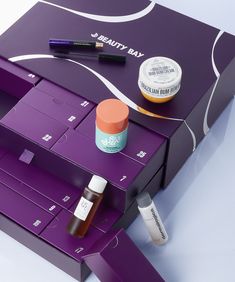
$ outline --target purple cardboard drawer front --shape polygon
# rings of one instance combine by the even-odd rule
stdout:
[[[65,208],[70,208],[73,204],[81,195],[81,190],[75,187],[36,167],[32,165],[28,165],[20,161],[13,155],[8,153],[0,161],[0,168],[8,174],[12,176],[30,187],[34,190],[50,199],[54,202]]]
[[[104,233],[94,227],[90,227],[88,233],[84,238],[80,238],[74,237],[67,232],[67,226],[72,216],[72,213],[65,210],[62,210],[57,216],[46,228],[40,235],[40,237],[60,250],[70,256],[76,260],[80,262],[84,254],[86,254],[91,247],[96,241],[102,237]]]
[[[6,154],[6,150],[5,149],[0,147],[0,158],[1,158]]]
[[[0,75],[1,79],[0,84],[0,89],[5,92],[9,94],[18,98],[22,97],[33,87],[40,81],[40,77],[20,67],[19,67],[12,63],[6,60],[0,59]]]
[[[81,112],[82,116],[86,116],[92,109],[95,105],[93,103],[67,90],[62,87],[60,87],[44,79],[36,86],[36,89],[38,89],[50,95],[55,98],[59,99],[71,106],[76,108]]]
[[[43,114],[29,106],[20,102],[1,119],[1,123],[15,131],[21,134],[39,144],[47,148],[50,148],[63,134],[67,130],[66,126],[51,118]]]
[[[48,224],[52,220],[54,216],[34,204],[2,184],[0,184],[0,212],[17,223],[30,231],[35,234],[39,234]]]
[[[58,214],[59,212],[62,208],[44,196],[39,193],[28,186],[17,180],[3,171],[1,169],[0,172],[0,182],[12,190],[34,203],[48,212],[54,215]]]
[[[55,119],[68,127],[75,128],[81,121],[85,116],[85,112],[75,107],[68,104],[60,98],[56,98],[45,93],[35,88],[33,88],[21,99],[21,103],[22,102],[29,105],[39,111]]]
[[[83,135],[79,134],[79,132],[72,130],[68,130],[63,136],[52,148],[53,151],[78,165],[84,169],[91,172],[93,174],[97,174],[103,177],[109,181],[116,184],[119,187],[125,191],[133,181],[144,167],[144,166],[139,163],[134,161],[119,153],[113,154],[107,154],[100,151],[96,146],[94,140],[92,140]]]
[[[107,233],[99,240],[93,245],[88,254],[84,256],[84,260],[89,267],[96,275],[102,282],[127,282],[131,281],[140,282],[144,281],[151,282],[164,282],[163,278],[161,277],[151,264],[125,232],[122,228],[121,230],[113,230]]]
[[[127,145],[120,153],[134,159],[142,164],[146,165],[148,162],[159,149],[166,141],[166,138],[150,131],[132,122],[129,122],[128,131],[128,138]],[[76,130],[89,137],[90,139],[95,140],[95,127],[96,109],[93,109],[91,113],[79,124]],[[159,169],[163,162],[162,159],[156,166],[156,171]]]
[[[101,204],[101,205],[98,209],[94,218],[92,225],[104,232],[106,232],[110,230],[112,226],[116,223],[123,214],[119,211],[111,207],[107,207],[103,204]],[[74,213],[78,203],[78,201],[71,207],[70,211],[73,213]]]

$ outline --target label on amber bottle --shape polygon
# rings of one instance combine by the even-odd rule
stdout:
[[[80,219],[84,221],[85,221],[93,205],[93,202],[90,201],[83,197],[81,197],[81,198],[74,213],[75,216]]]

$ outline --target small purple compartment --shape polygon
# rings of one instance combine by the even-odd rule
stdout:
[[[9,94],[18,98],[19,99],[23,97],[26,93],[40,81],[40,77],[20,67],[19,67],[12,63],[6,60],[4,60],[0,58],[0,74],[1,80],[0,85],[0,89],[8,94]]]
[[[94,107],[94,103],[90,102],[90,101],[83,98],[59,86],[44,79],[40,81],[40,82],[36,87],[36,89],[38,89],[41,91],[46,93],[55,98],[59,99],[69,105],[76,108],[80,111],[82,116],[86,116],[92,109]]]
[[[134,243],[128,236],[122,228],[121,230],[108,232],[98,241],[97,241],[89,251],[89,254],[84,256],[84,259],[89,268],[94,272],[99,279],[103,282],[137,281],[160,282],[165,282],[158,273],[137,247]]]
[[[50,148],[62,135],[67,129],[66,126],[58,122],[54,119],[47,116],[43,114],[29,106],[20,102],[1,119],[1,123],[22,135],[47,148]]]
[[[28,105],[42,113],[55,119],[68,127],[75,128],[81,121],[84,118],[85,112],[78,108],[68,104],[60,98],[56,98],[45,93],[35,88],[32,88],[20,101]]]
[[[97,229],[93,227],[89,228],[88,232],[84,238],[78,238],[71,235],[67,232],[67,226],[72,216],[72,213],[65,210],[62,210],[56,217],[45,229],[40,235],[40,237],[60,250],[76,260],[81,263],[83,255],[88,253],[88,251],[91,247],[98,239],[102,237],[104,233]]]
[[[54,202],[65,208],[70,208],[73,204],[81,195],[81,190],[50,174],[32,165],[28,165],[20,161],[12,154],[8,153],[0,161],[0,169],[4,171],[8,174],[12,176],[28,186],[32,189],[50,199]]]
[[[53,218],[54,216],[34,204],[5,186],[0,183],[0,212],[8,217],[25,228],[30,231],[34,234],[39,234]]]
[[[4,184],[6,186],[17,193],[26,198],[48,212],[54,215],[58,214],[59,212],[62,208],[58,205],[49,199],[39,193],[28,186],[19,181],[6,173],[4,171],[0,170],[0,183]]]

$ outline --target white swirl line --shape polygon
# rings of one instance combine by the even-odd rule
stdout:
[[[117,236],[115,236],[116,242],[116,244],[111,248],[116,248],[118,246],[119,242],[119,240]]]
[[[203,124],[203,131],[205,136],[207,134],[209,130],[208,121],[208,115],[209,111],[213,96],[214,96],[215,92],[216,89],[220,78],[220,74],[216,66],[214,56],[214,52],[216,45],[218,41],[221,37],[223,35],[224,31],[219,31],[219,33],[217,35],[212,48],[211,57],[212,66],[215,74],[217,78],[217,79],[212,90],[207,106],[205,113]]]
[[[184,122],[184,123],[188,129],[192,137],[193,141],[193,151],[195,151],[197,144],[197,142],[196,137],[194,133],[187,123],[185,119]]]
[[[161,116],[146,110],[136,104],[130,99],[122,93],[119,89],[103,76],[97,72],[90,68],[85,65],[71,59],[64,58],[62,59],[75,64],[76,64],[86,69],[97,77],[110,91],[115,97],[122,101],[127,105],[134,110],[146,115],[152,117],[169,120],[178,121],[184,122],[184,123],[188,129],[191,135],[193,143],[193,151],[195,150],[197,142],[196,141],[196,137],[193,131],[189,126],[184,119],[176,118]],[[27,55],[22,55],[9,58],[9,61],[14,62],[25,60],[38,59],[61,59],[48,54],[29,54]]]
[[[52,6],[66,11],[83,17],[98,21],[105,22],[115,23],[132,21],[143,17],[152,11],[156,3],[155,3],[151,1],[151,2],[147,7],[140,11],[129,15],[117,16],[111,16],[99,15],[91,14],[83,12],[78,11],[68,8],[52,3],[42,0],[37,1],[40,2],[44,4],[50,5]]]

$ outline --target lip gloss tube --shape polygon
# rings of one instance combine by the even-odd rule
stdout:
[[[146,191],[138,196],[136,200],[137,200],[138,208],[142,217],[153,242],[158,245],[161,245],[166,243],[168,239],[168,236],[165,229],[159,214],[155,205],[150,196]]]
[[[66,51],[84,50],[94,50],[99,49],[103,47],[103,43],[94,41],[75,40],[65,39],[49,39],[49,45],[51,49],[61,50]]]

